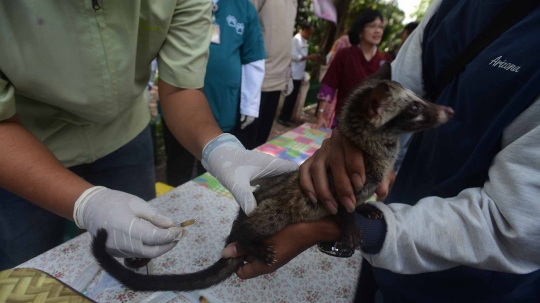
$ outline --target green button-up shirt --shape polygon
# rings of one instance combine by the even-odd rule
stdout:
[[[211,33],[211,0],[167,0],[151,1],[129,0],[99,0],[100,9],[94,10],[91,0],[18,0],[14,1],[0,1],[0,121],[9,118],[17,113],[23,125],[44,142],[63,164],[69,166],[92,162],[116,150],[131,140],[147,126],[150,118],[145,91],[150,75],[151,61],[157,57],[160,79],[176,87],[187,89],[197,89],[203,87]]]

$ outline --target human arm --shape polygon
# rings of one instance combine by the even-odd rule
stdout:
[[[241,143],[233,136],[229,134],[223,134],[216,122],[201,88],[203,86],[210,41],[211,11],[211,2],[202,0],[192,1],[178,1],[178,7],[182,9],[173,18],[169,35],[158,56],[158,61],[160,74],[159,91],[164,117],[171,132],[181,144],[200,160],[209,173],[228,189],[245,212],[249,213],[255,208],[256,203],[250,188],[250,182],[259,178],[280,174],[297,168],[296,164],[263,153],[252,151],[247,151]]]
[[[312,125],[312,128],[317,129],[322,127],[326,128],[330,128],[329,127],[324,116],[324,112],[329,102],[325,100],[321,99],[319,99],[318,107],[316,115],[316,121],[314,125]]]
[[[301,41],[298,37],[293,37],[292,44],[292,55],[291,57],[292,61],[297,62],[309,60],[315,60],[319,57],[318,54],[312,54],[305,56],[303,55],[302,50],[303,46]]]
[[[340,83],[342,75],[344,75],[343,70],[344,66],[342,65],[347,62],[344,58],[343,53],[339,52],[333,56],[332,65],[331,63],[324,77],[321,82],[321,87],[317,96],[319,102],[318,107],[318,111],[316,114],[316,122],[313,128],[319,128],[323,126],[327,128],[331,125],[327,125],[326,119],[324,115],[324,112],[328,104],[333,101]]]
[[[253,278],[265,274],[273,272],[289,262],[298,255],[307,249],[317,244],[317,243],[335,241],[339,240],[341,236],[341,230],[335,218],[330,217],[322,220],[308,223],[300,223],[287,226],[264,242],[272,245],[276,253],[275,258],[277,261],[274,265],[269,266],[251,256],[247,256],[247,263],[240,268],[237,272],[238,277],[245,279]],[[227,246],[222,252],[222,256],[227,258],[246,255],[246,252],[235,242]]]
[[[259,115],[259,111],[262,85],[265,73],[265,57],[266,59],[265,49],[260,22],[256,11],[252,4],[248,3],[248,16],[249,22],[243,35],[244,41],[241,51],[242,68],[240,109],[241,119],[241,129],[243,129],[253,122]]]
[[[316,122],[313,128],[317,128],[323,127],[327,128],[329,127],[326,122],[326,120],[324,116],[324,112],[328,104],[333,100],[336,93],[336,89],[325,83],[323,78],[323,82],[321,83],[321,87],[317,96],[319,100],[318,106],[318,110],[316,114]],[[331,76],[336,72],[332,69],[330,76],[335,77]],[[326,79],[326,74],[325,77]]]
[[[261,95],[261,90],[264,77],[265,67],[265,60],[259,60],[257,61],[242,65],[242,75],[240,111],[242,117],[241,118],[242,122],[241,127],[243,129],[253,122],[259,115],[259,111]]]
[[[68,219],[73,219],[73,204],[81,194],[92,185],[65,168],[45,145],[41,142],[22,125],[16,113],[15,102],[15,89],[4,74],[0,70],[0,143],[0,186],[48,210]]]
[[[291,60],[294,62],[299,62],[305,60],[303,55],[302,52],[302,47],[300,39],[296,39],[298,38],[296,36],[292,38],[292,47]]]
[[[160,229],[174,226],[174,222],[170,219],[160,215],[143,200],[125,193],[112,191],[101,187],[99,195],[87,196],[83,193],[95,190],[95,187],[63,166],[47,147],[25,128],[20,122],[18,116],[14,116],[0,121],[0,152],[0,186],[19,196],[24,198],[39,206],[68,219],[77,221],[80,228],[87,229],[94,236],[99,228],[105,228],[113,237],[125,235],[117,244],[106,243],[108,250],[115,255],[130,256],[156,256],[164,253],[172,248],[177,243],[172,241],[182,235],[182,229]],[[7,102],[14,102],[14,90],[3,76],[0,79],[0,104]],[[108,220],[110,224],[106,220],[113,209],[123,210]],[[0,105],[0,116],[12,114]],[[152,233],[156,231],[154,238],[148,241],[143,235]],[[75,205],[79,206],[78,211],[74,211]],[[143,242],[147,250],[142,250]],[[113,203],[117,207],[111,207]]]
[[[18,116],[14,115],[13,117],[0,121],[0,170],[0,187],[28,200],[39,206],[68,219],[73,220],[73,209],[74,203],[84,191],[93,186],[63,166],[47,147],[25,128],[20,122]]]
[[[437,271],[463,265],[489,270],[523,274],[540,269],[540,222],[537,218],[540,214],[540,206],[537,202],[540,194],[540,123],[537,118],[540,113],[540,98],[505,129],[502,139],[502,149],[495,157],[488,173],[488,178],[482,188],[470,188],[451,198],[428,197],[421,200],[413,206],[396,203],[385,205],[381,203],[373,204],[383,212],[387,228],[386,237],[378,254],[363,254],[374,266],[387,269],[394,272],[408,274]]]
[[[192,1],[178,1],[171,22],[169,33],[158,55],[159,79],[159,95],[164,117],[170,130],[178,141],[197,158],[201,159],[203,148],[208,142],[222,133],[213,116],[205,96],[202,91],[206,69],[211,33],[211,1],[194,0]]]

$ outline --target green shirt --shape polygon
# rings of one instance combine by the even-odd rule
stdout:
[[[150,74],[151,61],[157,57],[160,79],[171,85],[186,89],[197,89],[203,87],[211,32],[211,0],[112,1],[108,0],[99,0],[100,10],[94,10],[92,0],[22,1],[0,1],[0,121],[9,118],[17,113],[23,125],[45,144],[65,166],[71,166],[92,162],[116,150],[131,140],[147,126],[150,120],[145,90]]]
[[[246,0],[218,0],[218,8],[215,17],[220,29],[220,44],[210,43],[210,53],[204,85],[204,91],[217,122],[221,129],[225,132],[233,130],[238,120],[241,87],[242,65],[261,60],[266,57],[262,32],[258,16],[253,4]]]

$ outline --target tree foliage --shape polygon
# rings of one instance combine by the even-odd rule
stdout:
[[[411,19],[415,20],[416,22],[420,22],[423,18],[429,6],[432,4],[433,0],[419,0],[419,4],[416,6],[416,10],[410,15]]]

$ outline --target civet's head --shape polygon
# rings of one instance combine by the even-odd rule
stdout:
[[[362,127],[367,123],[377,130],[397,133],[410,132],[436,127],[450,120],[454,114],[453,110],[449,107],[439,105],[423,100],[417,96],[411,91],[402,87],[399,83],[390,80],[391,76],[390,64],[385,63],[377,74],[365,81],[355,89],[349,96],[340,117],[340,123],[352,130],[356,127]]]

